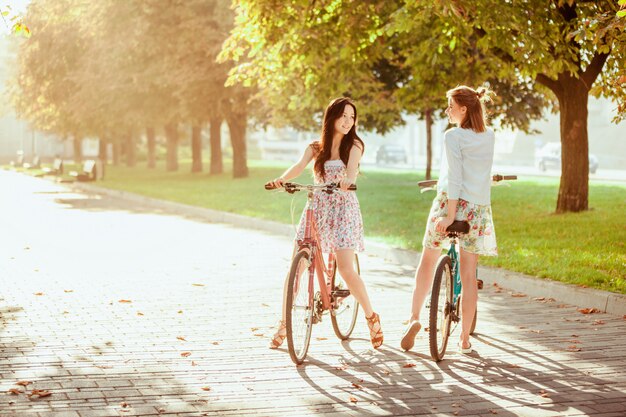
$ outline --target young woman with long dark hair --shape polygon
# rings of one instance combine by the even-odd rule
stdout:
[[[306,168],[311,160],[315,160],[313,169],[314,179],[316,184],[339,183],[341,191],[330,194],[324,193],[316,193],[314,199],[316,222],[323,252],[330,253],[334,251],[339,272],[349,287],[351,293],[363,308],[370,332],[371,342],[374,348],[379,348],[383,342],[383,335],[378,314],[374,312],[363,281],[353,266],[354,253],[364,251],[363,223],[358,200],[354,192],[348,191],[348,187],[356,182],[360,161],[364,151],[364,143],[356,134],[357,120],[357,110],[355,104],[348,98],[337,98],[332,101],[325,110],[321,137],[306,148],[300,160],[289,168],[279,177],[271,182],[276,187],[282,187],[284,183],[299,176]],[[283,316],[278,329],[271,342],[270,347],[277,348],[282,344],[286,336],[284,298],[283,296]],[[296,240],[304,237],[304,216],[298,228]]]

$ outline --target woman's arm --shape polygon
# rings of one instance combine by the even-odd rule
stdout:
[[[307,146],[304,152],[299,161],[290,167],[279,177],[273,180],[272,182],[275,187],[282,187],[284,183],[292,179],[297,177],[301,174],[312,159],[314,155],[313,150],[311,146]]]
[[[340,181],[340,186],[342,190],[346,191],[350,185],[356,184],[356,180],[358,172],[359,163],[362,157],[363,150],[359,144],[354,144],[350,151],[348,162],[346,170],[347,172],[346,177]]]
[[[438,220],[436,226],[436,230],[443,233],[452,223],[455,219],[457,209],[457,205],[460,195],[462,180],[462,156],[457,139],[452,136],[451,132],[446,132],[444,139],[446,158],[448,162],[448,185],[447,216]]]

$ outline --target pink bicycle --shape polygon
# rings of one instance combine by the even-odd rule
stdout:
[[[347,340],[354,329],[358,312],[359,304],[349,290],[345,282],[338,273],[334,254],[330,253],[325,261],[321,248],[312,204],[315,192],[335,193],[339,190],[338,184],[312,185],[305,185],[293,183],[286,183],[282,186],[290,194],[303,190],[308,191],[308,202],[305,214],[305,229],[303,238],[297,241],[297,250],[290,267],[286,299],[286,330],[289,353],[294,363],[301,364],[306,357],[310,341],[313,325],[321,321],[324,313],[329,311],[334,332],[340,340]],[[355,270],[360,273],[358,258],[355,253],[354,264]],[[271,190],[276,188],[269,182],[264,188]],[[352,185],[348,190],[356,190],[356,186]],[[314,278],[317,274],[317,286]]]

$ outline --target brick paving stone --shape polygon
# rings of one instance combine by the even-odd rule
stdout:
[[[510,296],[514,292],[490,286],[481,291],[474,354],[463,357],[450,349],[443,362],[435,363],[429,357],[427,336],[421,331],[411,352],[403,352],[398,345],[410,304],[414,269],[364,254],[360,257],[363,276],[375,308],[380,313],[386,342],[378,352],[370,347],[365,320],[360,316],[352,339],[339,343],[326,316],[314,329],[306,364],[295,368],[285,349],[266,349],[280,310],[283,279],[288,268],[292,242],[284,237],[204,221],[189,213],[72,190],[54,183],[0,170],[0,332],[0,392],[5,392],[21,379],[35,382],[31,387],[51,389],[53,396],[29,401],[25,395],[0,395],[0,416],[50,416],[57,412],[82,417],[133,415],[306,416],[441,415],[484,416],[535,416],[626,415],[626,357],[623,342],[626,331],[626,319],[608,314],[581,315],[574,306]],[[451,347],[458,336],[458,329],[452,334]],[[123,402],[129,403],[128,411],[120,411]]]

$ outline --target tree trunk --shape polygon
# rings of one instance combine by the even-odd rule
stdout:
[[[83,159],[82,152],[82,137],[74,133],[73,138],[73,157],[76,164],[81,164]]]
[[[178,171],[178,130],[176,124],[169,124],[165,126],[166,142],[166,171]]]
[[[203,168],[202,163],[202,150],[201,127],[198,125],[194,125],[192,128],[191,146],[192,154],[192,163],[191,172],[193,173],[202,172]]]
[[[223,174],[223,161],[221,143],[221,131],[222,117],[213,117],[210,121],[210,147],[211,151],[210,166],[210,175]]]
[[[560,109],[561,161],[562,170],[556,212],[559,213],[584,211],[588,209],[588,181],[589,169],[587,120],[588,116],[588,90],[583,81],[574,77],[561,75],[560,80],[562,87],[561,93],[558,97]]]
[[[432,115],[432,109],[427,109],[425,113],[426,135],[426,169],[425,180],[431,180],[432,156],[432,126],[433,122]]]
[[[249,175],[247,164],[246,133],[246,117],[239,115],[232,117],[228,117],[227,122],[229,129],[233,153],[233,178],[243,178]]]
[[[113,165],[117,167],[120,163],[121,157],[121,146],[120,141],[118,136],[116,134],[116,136],[112,141],[112,153]]]
[[[126,137],[126,163],[128,167],[134,167],[136,164],[136,145],[135,136],[132,131],[129,131]]]
[[[149,127],[146,129],[147,145],[147,166],[152,169],[156,167],[156,151],[155,130],[153,127]]]
[[[103,164],[106,164],[108,160],[107,149],[107,142],[106,138],[100,136],[99,141],[99,150],[98,157]]]

